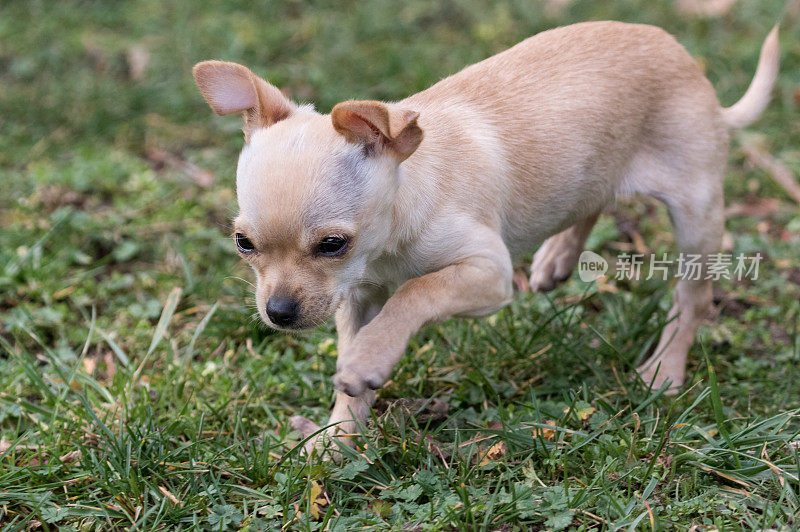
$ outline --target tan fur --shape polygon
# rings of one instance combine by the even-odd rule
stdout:
[[[531,286],[547,290],[568,276],[602,207],[622,194],[643,193],[663,200],[670,211],[681,252],[705,255],[718,251],[723,228],[722,182],[728,147],[728,127],[754,120],[768,100],[778,61],[777,31],[769,35],[753,85],[741,103],[728,110],[721,109],[713,89],[691,57],[670,35],[655,27],[614,22],[590,22],[546,31],[397,103],[342,102],[329,117],[282,100],[278,90],[238,69],[226,77],[218,67],[197,66],[198,83],[215,112],[241,107],[225,101],[225,95],[241,96],[249,79],[259,95],[243,113],[270,122],[269,127],[253,127],[239,161],[237,187],[240,209],[236,227],[253,241],[257,251],[245,257],[256,270],[258,311],[269,324],[264,303],[275,293],[295,294],[302,310],[298,327],[319,323],[335,312],[340,354],[334,381],[339,392],[330,424],[348,433],[367,415],[373,392],[389,378],[409,339],[425,322],[457,316],[489,315],[512,298],[512,260],[541,245],[532,265]],[[639,371],[656,386],[679,386],[684,380],[686,356],[711,298],[710,281],[679,281],[672,316],[652,359]],[[314,246],[327,235],[345,235],[351,244],[340,257],[319,257]],[[263,118],[265,109],[292,109],[278,121],[274,112]],[[317,426],[305,420],[295,420],[303,431]]]
[[[221,116],[242,111],[245,123],[244,132],[247,140],[250,132],[258,128],[267,127],[288,117],[297,107],[281,95],[280,91],[257,76],[244,66],[234,63],[218,61],[206,61],[195,65],[193,72],[195,80],[203,95],[215,113]]]
[[[376,143],[385,143],[385,147],[390,149],[397,157],[401,163],[416,150],[423,138],[423,134],[417,123],[418,113],[412,111],[400,109],[392,109],[390,105],[375,101],[349,101],[337,104],[331,111],[331,119],[334,129],[341,134],[350,142],[371,146]]]

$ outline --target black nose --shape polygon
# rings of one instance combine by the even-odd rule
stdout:
[[[282,326],[289,326],[296,321],[299,313],[299,305],[297,301],[291,297],[273,296],[268,299],[266,307],[266,311],[269,318],[275,325]]]

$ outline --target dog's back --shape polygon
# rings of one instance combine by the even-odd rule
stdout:
[[[631,188],[623,183],[638,152],[682,150],[700,141],[714,153],[725,152],[727,132],[713,88],[690,55],[670,34],[653,26],[612,22],[589,22],[545,31],[466,69],[401,102],[420,111],[420,125],[429,133],[438,129],[425,126],[443,121],[450,122],[449,135],[481,138],[476,144],[493,146],[496,152],[487,157],[500,162],[490,174],[460,168],[463,157],[452,157],[453,170],[447,174],[453,186],[465,186],[459,178],[482,181],[477,193],[493,203],[502,197],[506,204],[509,245],[519,251],[540,241],[538,233],[556,232],[574,222],[578,214],[597,209],[609,201],[619,189]],[[551,212],[552,226],[542,228],[540,208]],[[418,152],[413,157],[425,157],[425,141]],[[536,235],[522,234],[535,225]],[[527,223],[527,212],[537,217]],[[540,205],[530,205],[533,197]]]

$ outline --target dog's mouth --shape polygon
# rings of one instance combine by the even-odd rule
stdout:
[[[341,300],[337,295],[326,304],[322,305],[311,305],[313,309],[299,312],[297,316],[291,320],[285,320],[281,323],[274,320],[263,310],[259,312],[262,321],[269,327],[276,330],[284,332],[297,333],[311,330],[327,322],[332,319]],[[301,310],[304,305],[301,304]]]
[[[299,333],[312,330],[317,327],[329,321],[330,317],[319,319],[304,319],[292,324],[278,325],[267,320],[263,320],[266,325],[271,328],[278,331],[292,333]]]
[[[294,321],[287,323],[277,323],[266,316],[262,314],[261,316],[262,322],[270,328],[280,331],[287,332],[298,332],[312,329],[327,320],[318,320],[305,316],[298,316]]]
[[[265,321],[266,325],[272,329],[283,332],[301,332],[310,330],[314,327],[310,326],[305,326],[301,324],[296,325],[284,326],[279,326],[271,322]]]

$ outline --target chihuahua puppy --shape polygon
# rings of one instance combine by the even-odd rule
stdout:
[[[217,115],[243,113],[245,144],[238,162],[236,185],[239,208],[234,235],[237,250],[255,272],[257,309],[267,325],[286,330],[314,327],[334,315],[338,334],[337,397],[326,435],[348,435],[369,413],[375,390],[386,382],[414,333],[427,322],[458,316],[476,317],[491,314],[512,300],[512,261],[536,247],[529,283],[534,290],[549,290],[569,277],[601,210],[618,196],[641,192],[666,203],[681,252],[707,256],[719,251],[723,230],[723,179],[728,154],[729,130],[751,124],[767,106],[778,71],[779,46],[776,26],[765,40],[754,79],[743,98],[731,108],[721,108],[711,84],[685,49],[670,35],[656,27],[615,22],[588,22],[545,31],[399,102],[347,101],[337,104],[328,116],[291,100],[241,64],[208,60],[194,66],[194,77],[206,101]],[[712,299],[711,280],[681,279],[676,285],[670,319],[651,358],[638,371],[652,386],[677,388],[684,382],[687,354]],[[298,416],[292,423],[307,435],[319,430],[315,424]]]

